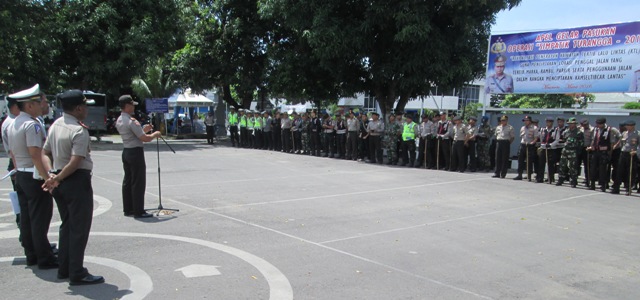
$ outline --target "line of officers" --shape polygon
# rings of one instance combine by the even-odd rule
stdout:
[[[12,179],[19,204],[20,212],[17,220],[20,232],[19,239],[24,250],[27,266],[36,266],[40,269],[58,269],[57,279],[69,280],[70,285],[81,285],[103,283],[104,277],[91,275],[83,265],[85,251],[92,222],[93,206],[93,194],[91,182],[93,164],[90,155],[90,136],[87,128],[82,122],[88,115],[87,105],[93,104],[93,100],[87,100],[80,90],[70,90],[58,95],[64,114],[53,123],[47,132],[42,116],[48,114],[48,103],[45,95],[37,84],[31,88],[9,95],[7,101],[10,114],[2,124],[3,145],[11,158],[8,170],[15,173]],[[53,212],[53,199],[55,199],[62,223],[59,229],[59,249],[57,256],[47,237]]]
[[[605,193],[609,188],[612,194],[619,194],[621,185],[624,185],[627,194],[631,193],[632,188],[636,186],[637,181],[637,171],[639,139],[634,120],[629,120],[622,123],[619,129],[607,124],[606,118],[597,118],[593,127],[586,118],[578,122],[575,117],[566,120],[562,117],[546,117],[544,126],[539,126],[538,122],[529,116],[525,116],[522,120],[523,124],[520,129],[520,145],[518,155],[518,166],[517,175],[513,180],[522,180],[524,173],[530,182],[535,179],[536,184],[546,182],[560,186],[567,181],[574,189],[578,184],[578,177],[584,169],[584,179],[583,184],[590,190],[598,189]],[[496,138],[498,143],[504,142],[514,129],[508,123],[508,117],[504,116],[499,119],[501,124],[496,127]],[[494,177],[504,178],[505,172],[495,172]],[[554,174],[558,174],[557,182]],[[545,170],[547,175],[545,179]]]
[[[508,115],[498,117],[499,124],[494,127],[490,126],[488,116],[483,116],[480,121],[472,116],[465,123],[460,116],[449,116],[443,112],[438,112],[431,116],[423,115],[420,122],[411,114],[391,114],[385,123],[375,111],[371,116],[350,112],[344,116],[338,114],[331,118],[327,113],[321,116],[314,111],[297,114],[277,111],[272,115],[269,111],[258,112],[231,109],[226,118],[232,146],[362,161],[373,163],[462,172],[494,171],[493,178],[505,178],[509,167],[510,148],[518,133],[508,122]],[[518,174],[513,180],[522,180],[524,172],[529,181],[561,185],[567,182],[573,187],[577,186],[578,177],[584,165],[584,185],[592,190],[598,188],[602,191],[609,189],[616,194],[620,193],[620,186],[624,185],[628,193],[637,184],[638,134],[635,130],[635,121],[629,120],[620,125],[620,129],[607,125],[605,118],[598,118],[594,127],[585,119],[578,124],[575,118],[547,117],[544,126],[540,126],[538,121],[526,115],[519,133],[521,147],[518,153]]]

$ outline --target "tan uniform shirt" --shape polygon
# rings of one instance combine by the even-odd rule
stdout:
[[[500,125],[499,124],[496,128],[495,135],[497,140],[507,140],[511,142],[515,138],[515,134],[514,129],[511,125],[508,124],[504,126]]]
[[[23,168],[33,168],[34,165],[28,150],[28,147],[33,147],[42,148],[46,138],[45,134],[40,122],[25,112],[21,112],[15,119],[13,123],[8,129],[9,147],[15,158],[16,167],[19,170]]]
[[[142,129],[141,125],[137,120],[127,113],[122,112],[120,116],[116,122],[116,127],[123,141],[124,148],[130,148],[143,147],[143,142],[138,138],[145,134]]]
[[[44,145],[43,149],[52,153],[53,161],[53,169],[60,170],[71,161],[71,156],[79,156],[84,158],[77,169],[92,170],[93,164],[90,155],[90,136],[87,128],[83,127],[80,123],[74,116],[64,113],[62,117],[57,119],[50,128],[48,137]]]

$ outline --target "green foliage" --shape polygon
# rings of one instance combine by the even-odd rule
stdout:
[[[147,66],[143,76],[138,76],[134,78],[131,84],[131,87],[134,92],[140,99],[169,97],[176,89],[178,87],[176,83],[172,81],[171,74],[165,69],[169,66],[166,66],[163,59],[159,59],[149,63]]]
[[[640,109],[640,102],[628,102],[623,105],[623,109]]]
[[[499,103],[500,107],[507,108],[528,108],[532,109],[537,108],[572,108],[576,103],[576,99],[579,98],[580,108],[585,108],[588,104],[588,102],[593,102],[596,97],[592,94],[579,95],[573,94],[511,94],[505,96],[505,99]]]
[[[465,115],[465,120],[467,120],[472,116],[478,116],[479,112],[479,110],[483,107],[482,103],[470,103],[466,105],[464,109]]]

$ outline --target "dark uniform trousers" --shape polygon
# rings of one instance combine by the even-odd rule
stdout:
[[[359,158],[363,160],[369,157],[370,156],[370,152],[369,147],[370,142],[369,138],[366,138],[358,137],[358,141],[359,145],[358,149],[359,151]],[[367,134],[363,134],[364,137]]]
[[[509,140],[497,140],[496,147],[496,153],[495,162],[496,166],[495,171],[495,175],[499,176],[503,179],[505,177],[509,168],[508,161],[509,163],[510,145]]]
[[[262,149],[268,150],[272,150],[273,148],[273,137],[272,132],[264,132],[263,130],[263,147]]]
[[[302,136],[301,131],[298,130],[293,132],[293,144],[292,151],[302,151],[304,147],[303,148],[302,141]]]
[[[451,158],[450,166],[449,170],[454,171],[464,172],[466,165],[466,161],[464,141],[462,140],[457,140],[453,142],[453,154]]]
[[[439,157],[439,169],[443,169],[447,170],[450,169],[451,161],[451,154],[452,148],[451,141],[450,139],[446,139],[438,138],[439,146],[440,150]],[[435,146],[438,147],[438,145]]]
[[[77,280],[81,279],[87,275],[87,270],[83,267],[84,255],[89,236],[92,221],[93,207],[93,192],[91,182],[91,170],[78,169],[71,175],[63,180],[57,188],[52,191],[57,203],[62,222],[59,230],[60,234],[59,257],[59,267],[58,274],[68,274],[71,280]]]
[[[412,168],[415,163],[416,157],[416,149],[415,140],[411,139],[411,140],[402,141],[402,153],[401,153],[404,165],[408,165]]]
[[[496,139],[492,139],[489,148],[489,153],[490,167],[491,169],[495,169],[496,165],[497,147],[497,141]]]
[[[554,176],[555,178],[556,168],[555,153],[555,149],[547,149],[542,147],[537,149],[537,158],[538,156],[537,162],[538,166],[536,170],[536,182],[544,182],[544,177],[545,167],[547,167],[548,177],[548,181],[551,182],[555,181]]]
[[[610,178],[610,155],[608,150],[597,151],[593,151],[591,155],[590,168],[590,187],[595,188],[597,180],[601,190],[605,191],[608,186]]]
[[[123,210],[125,214],[141,214],[145,212],[144,207],[144,198],[146,187],[146,167],[143,147],[137,147],[133,148],[123,148],[122,159],[124,172],[124,176],[122,189],[123,203]]]
[[[378,162],[376,163],[382,164],[383,160],[382,156],[383,152],[381,148],[381,137],[379,136],[374,136],[370,135],[367,139],[369,139],[369,149],[370,151],[369,158],[372,163]]]
[[[282,150],[285,152],[290,152],[291,150],[291,137],[292,137],[290,129],[282,129]]]
[[[358,135],[357,131],[348,131],[347,135],[346,148],[346,154],[347,158],[352,159],[357,159],[358,153]]]
[[[589,174],[590,176],[590,165],[591,163],[590,158],[591,152],[586,150],[587,146],[583,147],[582,146],[582,150],[579,154],[577,158],[578,162],[578,173],[580,176],[581,170],[581,165],[585,166],[584,167],[585,182],[589,183],[590,181]]]
[[[279,127],[274,127],[272,132],[273,140],[273,150],[277,151],[281,151],[282,149],[282,139],[281,135],[282,129]]]
[[[263,147],[263,131],[260,129],[255,129],[254,133],[255,135],[254,148],[257,149],[262,149]]]
[[[630,156],[630,152],[621,152],[618,164],[616,177],[612,189],[615,191],[619,191],[621,183],[623,183],[628,191],[632,189],[635,184],[635,180],[637,172],[637,155]],[[631,168],[631,175],[629,172]]]
[[[241,125],[240,130],[240,147],[247,147],[249,141],[248,140],[248,131],[246,127],[242,127]]]
[[[477,161],[476,148],[476,141],[468,141],[467,144],[466,151],[466,155],[464,156],[468,156],[469,160],[469,170],[474,173],[477,169],[477,165],[478,165]]]
[[[335,138],[336,150],[336,156],[340,158],[345,158],[346,134],[344,133],[340,133],[342,134],[336,134]]]
[[[316,130],[317,131],[312,130],[310,133],[311,154],[315,156],[320,156],[321,147],[320,138],[320,133]]]
[[[611,168],[611,177],[614,182],[617,180],[618,172],[618,167],[621,154],[621,148],[617,148],[612,151],[610,158],[611,158],[610,162]]]
[[[327,132],[323,132],[323,146],[325,154],[323,155],[326,157],[333,157],[335,150],[334,146],[335,142],[335,135],[333,132],[329,133]]]
[[[424,167],[428,166],[429,160],[429,159],[428,155],[425,155],[427,151],[427,138],[422,136],[419,140],[417,164],[418,167]]]
[[[43,180],[34,180],[32,172],[17,172],[16,179],[17,183],[16,188],[21,212],[20,225],[21,243],[24,249],[27,263],[41,265],[50,263],[56,261],[47,236],[53,212],[53,201],[51,195],[42,189]]]
[[[527,177],[530,181],[532,178],[532,174],[534,171],[534,155],[536,154],[536,150],[535,145],[529,144],[520,144],[520,148],[518,156],[518,176],[522,176],[523,172],[527,171]]]
[[[207,125],[206,128],[207,141],[209,144],[213,144],[214,136],[214,126],[211,126]]]
[[[231,125],[229,128],[230,133],[230,137],[232,144],[232,146],[240,145],[240,142],[238,136],[238,126],[236,125]]]

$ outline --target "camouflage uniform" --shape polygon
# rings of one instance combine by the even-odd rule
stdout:
[[[491,142],[491,137],[495,134],[492,128],[487,122],[480,125],[478,129],[478,133],[476,145],[478,162],[478,170],[491,170],[490,146]]]
[[[577,127],[573,129],[567,129],[563,134],[564,140],[566,141],[565,146],[562,150],[559,168],[560,177],[556,185],[560,186],[566,177],[570,176],[570,183],[572,187],[576,187],[579,173],[579,167],[577,158],[579,153],[582,149],[584,142],[584,135]]]
[[[310,146],[310,136],[309,134],[311,121],[308,118],[304,119],[304,117],[301,126],[301,133],[302,149],[305,154],[307,154],[311,153]]]
[[[403,129],[395,122],[390,122],[389,126],[385,126],[385,131],[383,139],[383,146],[386,150],[387,154],[388,164],[393,164],[397,163],[398,159],[397,146],[398,136],[398,132]]]

